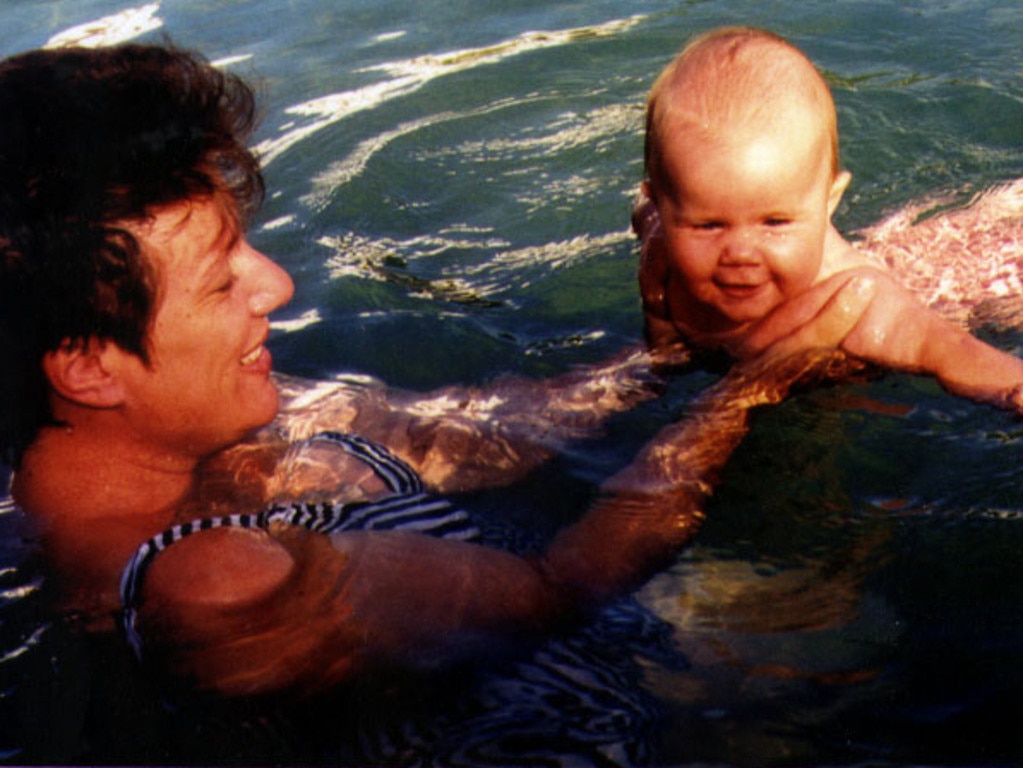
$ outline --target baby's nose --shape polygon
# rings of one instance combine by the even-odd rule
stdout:
[[[756,260],[759,249],[755,233],[745,229],[736,229],[729,233],[723,246],[721,257],[722,263],[748,263]]]

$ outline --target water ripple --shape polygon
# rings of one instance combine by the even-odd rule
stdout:
[[[52,36],[43,47],[49,49],[69,47],[87,47],[92,48],[122,43],[163,26],[163,20],[155,14],[160,8],[160,3],[152,3],[143,6],[128,8],[120,12],[72,27]]]
[[[423,236],[402,240],[387,238],[374,239],[353,233],[321,238],[319,243],[335,251],[326,263],[332,280],[350,277],[381,280],[403,285],[409,290],[409,294],[441,299],[458,303],[471,303],[518,292],[528,287],[543,274],[567,268],[632,239],[630,231],[619,231],[600,235],[582,235],[565,240],[493,252],[494,248],[507,248],[507,242],[486,238],[476,239],[445,236]],[[416,260],[445,253],[452,250],[486,250],[488,257],[476,265],[459,264],[456,274],[442,274],[433,278],[414,275],[407,270],[408,265]]]
[[[281,128],[281,135],[261,142],[255,149],[267,166],[298,143],[326,128],[354,114],[374,108],[392,99],[412,93],[432,81],[444,76],[490,64],[527,52],[564,45],[586,38],[606,37],[623,33],[640,22],[645,16],[637,15],[592,26],[539,32],[527,32],[493,45],[422,56],[367,67],[358,72],[382,72],[394,78],[357,89],[327,95],[286,108],[286,114],[295,117],[300,124],[291,123]]]

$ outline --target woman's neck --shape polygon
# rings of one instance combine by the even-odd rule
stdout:
[[[170,513],[188,494],[193,484],[196,462],[177,456],[165,456],[141,450],[119,436],[96,436],[95,432],[73,427],[54,426],[44,428],[25,454],[14,481],[14,496],[23,507],[46,518],[69,517],[85,519],[160,515],[160,511]]]

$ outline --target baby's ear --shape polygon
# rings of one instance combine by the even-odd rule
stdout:
[[[78,344],[66,339],[57,349],[44,354],[42,362],[43,370],[51,386],[57,394],[75,403],[89,407],[102,408],[114,407],[122,403],[124,394],[122,383],[109,364],[108,355],[121,351],[113,343],[93,337]]]
[[[828,217],[830,218],[835,212],[852,178],[851,173],[844,169],[837,174],[832,183],[828,198]]]

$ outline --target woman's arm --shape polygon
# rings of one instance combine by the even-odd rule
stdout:
[[[254,695],[283,691],[309,693],[336,685],[378,665],[433,667],[535,640],[610,597],[632,588],[668,562],[695,533],[702,518],[701,508],[727,458],[746,432],[750,408],[781,399],[792,385],[837,373],[833,355],[810,354],[757,366],[739,366],[698,402],[686,419],[663,430],[628,468],[606,482],[596,503],[579,522],[566,529],[534,560],[485,547],[408,533],[351,532],[326,536],[283,524],[268,531],[220,529],[195,534],[171,546],[155,560],[148,573],[137,621],[148,659],[199,687],[228,695]]]
[[[552,379],[538,380],[507,376],[480,387],[447,387],[424,393],[390,389],[377,382],[354,383],[306,383],[280,378],[288,396],[276,425],[293,441],[324,430],[350,431],[385,445],[414,467],[429,487],[444,494],[505,485],[520,479],[561,450],[567,441],[596,436],[608,418],[658,396],[664,386],[646,351],[636,346],[594,365],[581,366]]]

